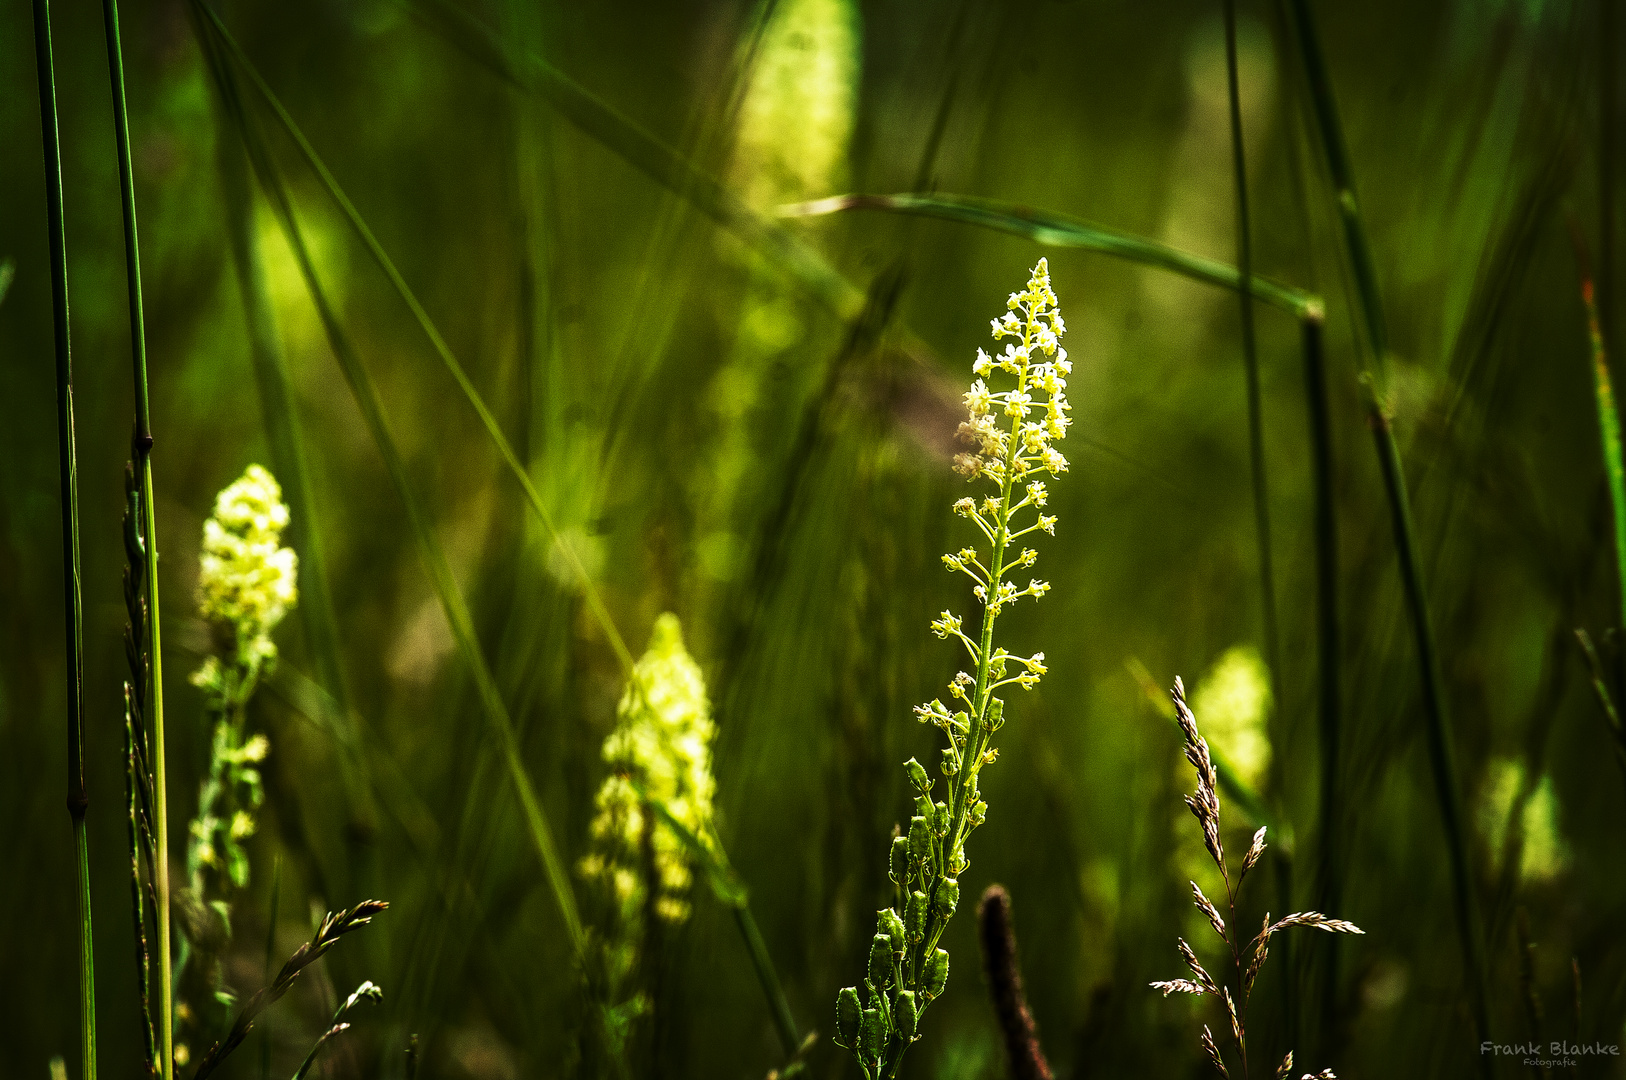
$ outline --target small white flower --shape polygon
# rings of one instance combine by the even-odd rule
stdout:
[[[989,413],[992,405],[992,398],[988,389],[982,378],[978,378],[972,385],[970,390],[964,395],[964,400],[972,419],[983,417]]]

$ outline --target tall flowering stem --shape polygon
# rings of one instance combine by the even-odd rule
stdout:
[[[190,1000],[186,1002],[194,1027],[207,1000],[221,1001],[226,990],[220,956],[230,933],[230,906],[235,894],[248,884],[250,867],[245,842],[254,833],[263,791],[259,767],[271,748],[264,734],[247,735],[247,705],[278,657],[271,633],[297,601],[297,555],[280,541],[291,516],[276,479],[260,465],[250,465],[241,477],[218,494],[214,511],[204,526],[198,590],[199,611],[210,626],[214,649],[190,680],[204,692],[212,727],[209,771],[199,790],[197,815],[190,824],[186,864],[186,933],[176,981]],[[177,1061],[188,1056],[188,1046],[176,1046]]]
[[[1065,473],[1068,461],[1051,444],[1063,438],[1070,423],[1064,387],[1072,366],[1059,342],[1066,329],[1050,285],[1047,262],[1040,259],[1025,290],[1010,295],[1005,316],[992,322],[994,340],[1007,343],[995,356],[979,348],[973,368],[976,378],[965,397],[969,415],[958,434],[969,449],[956,457],[955,466],[970,482],[989,485],[982,498],[964,497],[954,504],[955,512],[975,524],[981,540],[943,558],[947,569],[969,576],[984,613],[977,639],[964,632],[961,617],[945,610],[931,626],[939,637],[957,639],[967,650],[975,675],[961,670],[947,687],[956,710],[936,699],[915,709],[918,720],[936,725],[948,737],[940,768],[948,787],[946,800],[932,800],[933,781],[918,760],[904,764],[917,798],[907,835],[894,839],[888,870],[897,892],[896,904],[880,911],[863,986],[842,989],[837,1002],[837,1042],[851,1050],[869,1080],[896,1077],[926,1007],[944,991],[950,958],[937,944],[959,901],[959,876],[969,865],[964,843],[988,815],[978,787],[980,771],[998,757],[991,740],[1005,719],[1002,687],[1033,688],[1045,672],[1043,653],[1017,657],[995,644],[994,627],[1003,610],[1021,598],[1044,596],[1050,585],[1034,578],[1020,588],[1010,576],[1035,564],[1036,552],[1025,546],[1013,552],[1013,543],[1037,531],[1053,534],[1056,519],[1041,512],[1048,498],[1043,476]]]

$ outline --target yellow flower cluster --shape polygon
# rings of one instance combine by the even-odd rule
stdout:
[[[219,629],[230,633],[240,665],[255,666],[277,655],[269,634],[297,600],[297,553],[280,545],[281,532],[289,522],[289,508],[282,502],[281,489],[274,477],[260,465],[251,465],[239,479],[219,493],[213,515],[205,522],[199,581],[199,612]]]
[[[644,802],[659,803],[670,817],[702,841],[709,835],[715,784],[711,771],[710,750],[714,729],[702,673],[684,646],[679,619],[669,612],[657,618],[647,652],[634,665],[632,677],[618,707],[618,724],[603,746],[603,758],[615,770],[598,792],[591,834],[595,850],[580,861],[578,869],[584,877],[608,884],[624,911],[635,911],[644,903],[645,873],[652,873],[659,886],[654,906],[659,919],[676,924],[689,917],[688,891],[693,878],[685,840],[649,814]],[[646,850],[653,866],[645,866]]]
[[[980,348],[972,370],[977,377],[964,398],[970,418],[960,426],[959,437],[977,449],[956,456],[956,468],[970,478],[985,476],[999,489],[1007,479],[1020,483],[1031,474],[1066,472],[1068,461],[1049,444],[1063,438],[1071,422],[1064,388],[1073,368],[1059,342],[1066,329],[1049,281],[1047,260],[1041,259],[1035,266],[1026,290],[1009,295],[1006,315],[991,322],[994,340],[1013,338],[1017,343],[1007,343],[1003,352],[991,356]],[[1016,377],[1016,387],[1000,391],[991,390],[985,382],[997,370]],[[1037,484],[1040,492],[1034,503],[1043,506],[1043,484]],[[1011,420],[1009,427],[1002,429],[1000,415]],[[1033,395],[1042,393],[1046,400],[1039,403]]]

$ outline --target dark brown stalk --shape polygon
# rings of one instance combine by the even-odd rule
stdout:
[[[1034,1022],[1026,1001],[1017,958],[1017,945],[1012,924],[1010,896],[1003,886],[994,883],[983,893],[978,910],[979,935],[988,987],[1004,1042],[1012,1080],[1051,1080],[1053,1074],[1040,1046]]]

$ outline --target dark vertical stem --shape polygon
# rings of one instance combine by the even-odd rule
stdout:
[[[1340,758],[1342,736],[1338,583],[1338,550],[1332,437],[1323,343],[1323,323],[1319,313],[1313,313],[1302,322],[1306,393],[1310,431],[1317,600],[1318,711],[1321,761],[1319,823],[1318,908],[1327,913],[1341,910],[1343,839],[1343,817]],[[1336,935],[1323,944],[1322,1012],[1324,1033],[1336,1021],[1339,965]]]
[[[1426,728],[1431,768],[1446,838],[1456,920],[1479,1040],[1489,1037],[1489,1012],[1483,940],[1468,862],[1467,843],[1443,689],[1443,681],[1424,586],[1415,553],[1412,517],[1399,454],[1388,416],[1376,402],[1369,381],[1363,387],[1369,399],[1367,411],[1390,501],[1400,570],[1420,666],[1424,709],[1429,721]],[[1481,1055],[1483,1074],[1494,1076],[1493,1055]]]
[[[1483,940],[1471,877],[1443,683],[1421,570],[1416,552],[1415,531],[1400,453],[1374,377],[1369,371],[1362,376],[1364,405],[1390,509],[1404,595],[1417,654],[1432,773],[1446,841],[1454,895],[1453,905],[1478,1042],[1491,1038]],[[1307,0],[1291,0],[1295,27],[1324,154],[1333,186],[1373,361],[1380,378],[1386,367],[1387,331],[1370,246],[1355,192],[1353,173],[1330,81]],[[1480,1054],[1480,1072],[1487,1077],[1494,1076],[1494,1056]]]
[[[51,272],[64,572],[68,731],[68,781],[67,806],[73,827],[78,867],[78,906],[80,937],[80,1020],[82,1043],[82,1070],[85,1080],[95,1080],[96,1058],[93,940],[90,901],[88,844],[85,822],[88,800],[85,782],[83,740],[83,622],[67,272],[62,179],[48,0],[33,0],[33,16],[47,203],[47,225]]]
[[[1278,710],[1282,703],[1279,639],[1273,569],[1268,484],[1263,431],[1262,400],[1254,318],[1251,230],[1246,161],[1241,112],[1236,36],[1235,0],[1224,0],[1224,9],[1230,121],[1237,214],[1237,260],[1242,341],[1245,366],[1248,410],[1250,467],[1258,553],[1265,651],[1270,673],[1272,692]]]
[[[140,705],[150,733],[155,807],[153,826],[157,850],[156,888],[158,900],[155,913],[159,954],[161,1075],[167,1080],[173,1076],[173,1057],[165,735],[154,491],[151,464],[152,437],[150,421],[147,366],[136,210],[122,54],[116,0],[104,0],[103,5],[121,192],[136,421],[134,444],[136,479],[141,494],[139,519],[144,549],[148,666],[147,691],[151,698]]]

